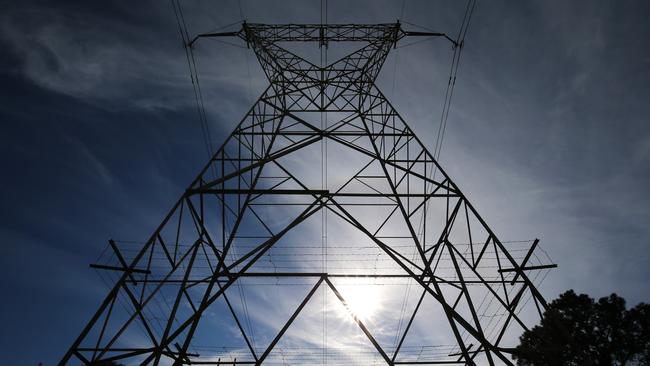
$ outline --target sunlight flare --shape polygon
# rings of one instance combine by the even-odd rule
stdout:
[[[368,321],[378,314],[381,309],[382,303],[382,292],[380,286],[369,285],[366,283],[356,283],[354,284],[347,284],[340,288],[341,294],[345,300],[347,307],[348,308],[342,307],[339,316],[350,319],[350,312],[361,321]]]

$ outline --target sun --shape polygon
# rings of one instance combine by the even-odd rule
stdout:
[[[378,314],[382,304],[382,296],[380,286],[375,286],[364,284],[346,284],[345,286],[341,286],[340,291],[346,303],[347,307],[341,307],[340,309],[341,314],[338,314],[343,318],[350,318],[350,312],[357,318],[362,321],[368,321]]]

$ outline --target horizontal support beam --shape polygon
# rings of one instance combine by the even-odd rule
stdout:
[[[429,194],[415,193],[400,193],[396,194],[392,193],[351,192],[342,192],[332,193],[328,190],[299,190],[277,189],[216,189],[210,188],[200,189],[190,189],[185,192],[189,195],[202,194],[221,194],[264,195],[321,195],[325,197],[385,197],[389,198],[400,197],[416,198],[429,197],[458,197],[458,194],[443,194],[433,193]]]
[[[187,194],[193,195],[196,194],[238,194],[253,195],[257,194],[294,195],[329,195],[329,190],[307,190],[299,189],[301,190],[281,189],[210,189],[202,189],[191,189],[187,190]]]
[[[259,363],[256,361],[235,361],[237,360],[231,361],[227,360],[211,361],[206,361],[192,360],[191,363],[193,365],[219,365],[223,366],[244,365],[256,365]]]
[[[395,365],[439,365],[460,364],[465,365],[467,361],[449,360],[447,361],[396,361],[392,363]]]
[[[200,34],[194,37],[187,45],[188,47],[192,47],[195,42],[200,38],[205,38],[226,37],[239,37],[240,35],[240,31],[236,31],[238,32],[217,32]]]
[[[253,132],[246,129],[236,130],[234,134],[239,135],[251,136],[255,135],[266,136],[309,136],[322,135],[326,137],[331,136],[338,136],[359,137],[361,136],[376,137],[380,136],[385,137],[411,137],[415,135],[411,132],[399,133],[391,133],[387,132],[383,133],[369,133],[361,131],[357,132],[353,131],[327,131],[325,130],[321,132],[309,131],[285,131],[271,132],[257,131]]]
[[[550,265],[529,266],[525,267],[513,268],[499,269],[498,272],[501,273],[510,272],[514,272],[532,270],[539,270],[543,269],[558,268],[557,264],[548,264]]]
[[[133,269],[115,266],[96,264],[89,264],[90,269],[91,268],[107,270],[114,270],[121,271],[125,272],[126,271],[133,273],[151,274],[151,271],[147,270],[139,269]]]
[[[418,37],[422,36],[427,37],[443,37],[449,41],[456,47],[459,45],[457,41],[451,38],[446,34],[445,33],[433,32],[429,32],[409,31],[404,31],[404,36],[414,36]]]

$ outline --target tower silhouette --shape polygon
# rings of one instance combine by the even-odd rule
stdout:
[[[459,44],[442,33],[405,31],[400,24],[290,25],[243,24],[239,31],[201,34],[190,43],[206,37],[239,37],[254,52],[270,84],[142,247],[111,240],[105,262],[91,265],[115,276],[113,287],[60,363],[83,363],[260,365],[265,364],[466,364],[511,364],[512,338],[507,334],[530,327],[530,309],[541,316],[547,305],[529,274],[553,268],[534,253],[539,241],[518,243],[515,249],[503,244],[374,83],[391,49],[405,37],[440,37]],[[289,50],[296,43],[316,43],[323,48],[336,43],[358,47],[342,58],[325,65],[315,64]],[[308,325],[318,325],[301,335],[290,336],[292,329],[310,329]],[[366,289],[383,286],[379,297]],[[304,315],[314,309],[321,311],[317,317]],[[346,339],[341,330],[358,332]],[[383,301],[383,310],[368,310]],[[346,326],[332,326],[345,317]],[[400,296],[390,297],[396,287]],[[331,308],[344,309],[333,315]]]

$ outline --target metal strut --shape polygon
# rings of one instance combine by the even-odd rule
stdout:
[[[535,251],[539,243],[503,243],[374,83],[391,49],[404,37],[438,37],[460,46],[444,33],[405,31],[399,23],[381,24],[267,24],[245,23],[236,31],[198,34],[186,46],[195,48],[199,39],[214,37],[236,37],[253,50],[270,84],[183,194],[145,244],[136,249],[111,240],[112,256],[90,267],[111,273],[117,278],[111,290],[59,363],[95,365],[110,362],[147,365],[174,364],[260,365],[266,363],[314,364],[313,354],[293,352],[293,359],[281,361],[273,354],[319,288],[329,289],[346,309],[372,347],[374,360],[390,365],[413,364],[512,364],[506,332],[529,329],[528,321],[519,315],[530,299],[541,315],[547,304],[537,288],[540,276],[554,266]],[[422,293],[416,306],[405,307],[392,345],[355,312],[342,288],[349,281],[405,281]],[[256,345],[251,317],[244,301],[241,310],[233,299],[249,281],[272,281],[264,284],[277,291],[285,280],[302,281],[306,292],[297,295],[298,304],[265,346]],[[306,238],[313,215],[324,210],[337,225],[337,233],[351,242],[329,248],[326,270],[313,265],[320,262]],[[442,352],[414,355],[406,345],[420,342],[423,347],[443,347],[415,332],[415,323],[429,319],[434,305],[447,324],[450,346]],[[326,66],[314,64],[286,48],[286,42],[312,42],[320,47],[332,47],[338,42],[356,42],[359,48]],[[221,348],[195,348],[201,342],[213,342],[225,333],[205,319],[216,314],[232,320],[233,328],[241,334],[242,351],[233,355]],[[327,188],[311,181],[315,144],[327,140],[336,163],[336,179],[329,179]],[[329,113],[335,120],[322,128],[317,121],[321,113]],[[360,355],[359,363],[371,363]],[[354,352],[343,352],[354,360]]]

